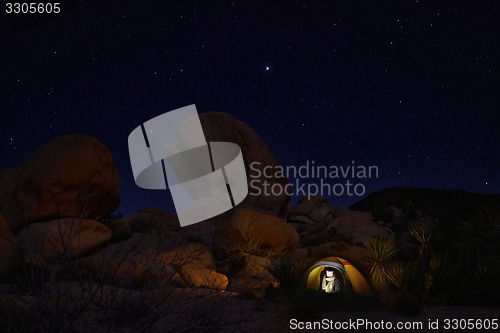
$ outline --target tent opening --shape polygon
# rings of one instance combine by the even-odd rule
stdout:
[[[359,296],[373,296],[373,293],[368,283],[359,271],[346,260],[338,257],[328,257],[317,262],[308,269],[305,276],[305,283],[304,287],[305,291],[314,291],[329,294],[347,294]]]
[[[328,293],[333,293],[346,292],[347,279],[342,270],[334,266],[328,265],[323,265],[315,268],[310,272],[308,276],[307,289],[312,290],[320,291]]]

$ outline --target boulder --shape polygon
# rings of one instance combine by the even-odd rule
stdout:
[[[5,219],[3,215],[0,212],[0,236],[10,233],[10,229],[8,223]]]
[[[103,248],[92,254],[92,256],[99,259],[108,260],[125,257],[131,255],[135,255],[154,256],[165,251],[168,247],[161,239],[158,235],[139,233],[133,233],[131,237],[125,240],[115,243],[109,243]]]
[[[266,258],[250,255],[244,257],[242,265],[236,272],[230,276],[228,290],[237,292],[241,294],[250,294],[257,297],[264,297],[266,290],[276,279],[263,267],[270,264],[270,260]]]
[[[118,258],[120,260],[132,256],[141,256],[151,258],[156,264],[165,266],[168,265],[178,267],[182,267],[188,265],[215,270],[216,265],[210,248],[200,243],[188,243],[177,245],[173,247],[171,243],[165,243],[158,235],[148,234],[134,233],[129,239],[118,243],[107,244],[106,247],[90,255],[98,261],[111,261]]]
[[[216,227],[216,226],[213,222],[213,218],[208,220],[204,221],[183,227],[181,233],[181,234],[191,242],[196,242],[205,244],[211,247],[213,237]]]
[[[193,243],[186,244],[163,252],[155,245],[154,235],[142,234],[143,245],[138,246],[138,234],[134,234],[127,246],[121,247],[117,244],[112,244],[105,249],[87,257],[78,259],[65,266],[58,275],[59,280],[68,281],[88,277],[100,280],[105,283],[128,288],[156,288],[166,284],[173,283],[181,287],[196,287],[224,290],[228,284],[227,277],[215,271],[216,265],[210,249],[201,244]]]
[[[342,240],[350,244],[360,246],[367,247],[372,237],[378,236],[386,239],[393,243],[395,242],[393,230],[385,226],[380,226],[372,220],[372,215],[368,212],[364,212],[352,211],[348,209],[336,209],[335,214],[336,218],[328,224],[325,230],[326,234],[330,232],[330,229],[334,229],[337,236]]]
[[[330,205],[328,200],[322,196],[316,195],[309,196],[305,196],[298,202],[297,206],[292,209],[290,213],[292,215],[297,215],[308,216],[311,212],[320,207],[324,205]]]
[[[75,217],[98,220],[105,218],[118,207],[120,200],[120,181],[117,169],[110,151],[103,144],[93,137],[82,135],[67,135],[56,138],[44,145],[27,160],[23,165],[0,174],[0,210],[8,220],[12,231],[16,232],[26,224],[63,217]]]
[[[170,265],[176,268],[179,268],[188,266],[198,268],[207,268],[205,269],[215,270],[216,266],[214,258],[210,248],[200,243],[189,243],[174,248],[162,253],[160,253],[154,256],[154,260],[163,265]]]
[[[112,232],[112,234],[111,241],[115,242],[117,241],[121,241],[129,239],[132,235],[132,231],[127,219],[121,218],[116,218],[118,219],[113,219],[107,222],[106,225]]]
[[[184,287],[190,287],[205,288],[219,290],[225,290],[227,287],[229,282],[226,276],[215,271],[209,269],[196,267],[189,265],[182,268],[173,278],[173,279],[179,286]]]
[[[218,224],[213,237],[213,244],[217,249],[221,249],[227,254],[248,254],[266,256],[286,253],[293,250],[299,246],[299,236],[294,228],[275,216],[247,209],[238,209],[230,220],[223,224]]]
[[[331,208],[330,204],[323,204],[318,207],[310,212],[308,216],[313,220],[317,222],[321,221],[329,216],[332,212],[332,208]]]
[[[161,235],[165,237],[175,237],[177,233],[181,230],[180,224],[176,215],[176,214],[167,211],[159,208],[144,208],[131,215],[127,218],[129,224],[132,232],[139,233],[151,233]]]
[[[264,192],[265,187],[264,180],[268,184],[269,188],[274,185],[284,188],[288,183],[287,179],[277,176],[274,171],[270,177],[266,177],[263,172],[265,167],[269,170],[275,170],[279,163],[278,161],[266,144],[253,129],[243,122],[234,118],[229,114],[217,112],[200,113],[200,121],[207,141],[223,141],[235,143],[241,148],[247,174],[247,178],[249,186],[249,193],[247,197],[240,205],[242,207],[254,207],[285,218],[290,204],[290,197],[283,191],[277,194]]]
[[[151,257],[153,265],[150,270],[154,271],[166,281],[170,281],[181,287],[196,287],[220,290],[225,290],[228,284],[228,278],[224,275],[216,272],[216,265],[211,249],[200,243],[187,243]]]
[[[314,225],[315,223],[316,222],[307,216],[299,215],[289,215],[288,217],[288,221],[294,223],[292,222],[296,222],[302,224],[307,224]]]
[[[291,210],[288,219],[291,221],[313,224],[323,220],[332,215],[332,209],[327,199],[321,196],[317,195],[312,195],[314,196],[305,197],[301,200],[295,208]]]
[[[161,271],[163,267],[159,267],[153,263],[150,257],[139,255],[129,254],[131,255],[120,257],[116,257],[106,260],[105,258],[92,256],[80,258],[64,265],[57,273],[56,278],[59,282],[76,281],[95,281],[99,283],[118,286],[123,288],[142,289],[158,288],[166,279],[174,274],[171,268],[167,271]]]
[[[5,277],[9,272],[13,270],[20,265],[21,261],[20,261],[18,241],[10,232],[7,223],[4,218],[2,214],[0,214],[0,278]]]
[[[19,232],[18,237],[24,257],[27,262],[31,262],[32,257],[38,258],[41,257],[48,263],[52,263],[74,259],[84,255],[108,242],[112,233],[110,229],[97,221],[91,220],[72,218],[62,218],[56,220],[28,225]]]
[[[327,257],[333,256],[337,256],[347,260],[353,264],[359,267],[364,267],[366,263],[366,248],[357,246],[350,245],[344,242],[329,242],[308,248],[307,254],[306,256],[310,258],[314,258],[318,260]],[[304,251],[295,253],[296,257],[304,257]]]

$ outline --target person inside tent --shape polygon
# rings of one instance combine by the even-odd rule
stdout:
[[[334,293],[339,291],[340,289],[340,280],[336,275],[333,268],[329,267],[326,267],[324,271],[325,274],[323,275],[321,285],[321,289],[323,292],[330,293]]]

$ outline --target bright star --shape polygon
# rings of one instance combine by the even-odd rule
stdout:
[[[270,67],[268,66],[265,67],[266,71],[269,71]]]

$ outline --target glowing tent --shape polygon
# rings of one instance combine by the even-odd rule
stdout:
[[[305,291],[321,291],[321,286],[326,270],[334,271],[336,276],[340,281],[339,287],[334,291],[350,295],[366,297],[373,296],[371,288],[361,273],[348,261],[339,257],[327,257],[313,264],[306,272],[304,278],[304,287]]]

